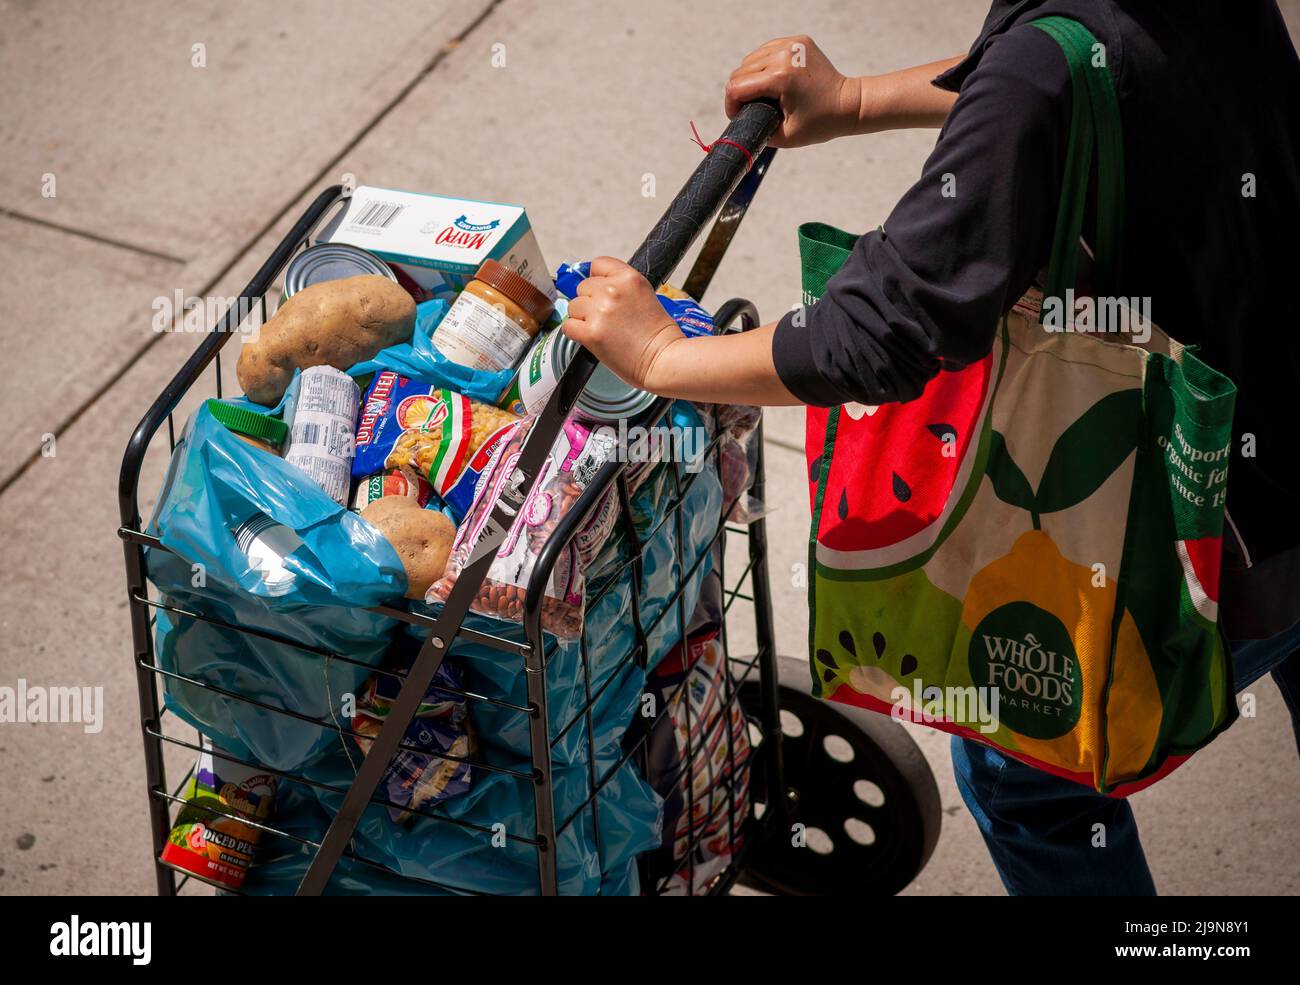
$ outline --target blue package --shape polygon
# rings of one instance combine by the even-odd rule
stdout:
[[[408,584],[399,556],[376,530],[326,495],[305,473],[280,458],[248,445],[220,424],[204,404],[191,419],[175,451],[148,532],[157,536],[166,550],[146,550],[149,577],[165,600],[181,612],[156,612],[157,660],[165,672],[166,706],[233,754],[282,770],[292,769],[339,745],[338,735],[315,723],[335,720],[338,695],[357,690],[389,646],[399,623],[370,609],[404,596]],[[226,690],[250,694],[286,715],[265,711],[225,695]],[[351,662],[334,661],[319,654],[347,654]]]
[[[714,322],[710,313],[683,292],[669,285],[662,285],[655,294],[664,310],[672,317],[687,338],[714,334]],[[570,301],[577,296],[578,285],[590,275],[590,261],[583,261],[576,264],[560,264],[555,277],[557,291]]]
[[[363,399],[356,435],[356,452],[352,467],[353,479],[361,479],[390,468],[407,467],[428,480],[436,493],[443,495],[452,484],[468,458],[472,404],[469,398],[434,384],[418,381],[390,370],[383,370],[374,376]]]
[[[487,437],[466,463],[456,479],[443,495],[449,514],[459,526],[471,509],[478,486],[483,474],[491,464],[497,449],[504,444],[516,427],[527,426],[523,420],[516,420],[498,429]]]

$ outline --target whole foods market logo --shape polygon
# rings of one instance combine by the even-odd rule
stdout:
[[[1079,691],[1081,684],[1077,656],[1068,631],[1056,616],[1027,602],[1017,601],[998,607],[983,618],[973,632],[968,653],[969,667],[975,685],[999,688],[999,713],[1001,722],[1014,731],[1036,739],[1052,739],[1067,734],[1078,721],[1080,712]]]

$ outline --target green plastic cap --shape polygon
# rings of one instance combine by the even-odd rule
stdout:
[[[209,399],[206,403],[206,407],[215,419],[231,431],[264,441],[274,446],[282,446],[289,434],[289,428],[284,422],[276,418],[232,405],[218,399]]]

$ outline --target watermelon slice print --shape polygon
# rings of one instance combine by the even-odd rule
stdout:
[[[1212,622],[1217,621],[1217,602],[1222,544],[1221,536],[1175,541],[1176,551],[1182,566],[1185,581],[1193,606],[1202,617]]]
[[[809,410],[807,444],[816,527],[816,562],[835,570],[871,572],[873,578],[896,573],[895,566],[923,564],[967,507],[984,471],[977,463],[983,449],[1001,349],[1000,337],[987,357],[959,371],[943,371],[928,383],[921,396],[911,402],[868,407],[848,403],[841,409],[835,429],[832,460],[827,475],[821,475],[826,413]],[[821,422],[821,434],[813,433]]]

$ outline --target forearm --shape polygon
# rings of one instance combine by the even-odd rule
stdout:
[[[776,322],[742,333],[729,333],[721,336],[677,339],[658,353],[647,374],[646,388],[662,396],[706,402],[780,406],[798,405],[800,401],[781,383],[773,360],[772,343]]]
[[[859,88],[859,106],[857,120],[852,133],[864,134],[896,129],[941,127],[958,95],[931,85],[933,79],[962,60],[965,55],[954,57],[877,76],[867,76],[854,79]]]

